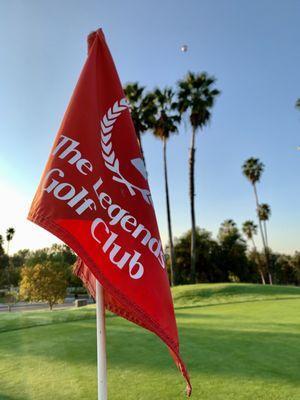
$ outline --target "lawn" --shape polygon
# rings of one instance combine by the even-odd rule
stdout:
[[[193,398],[207,400],[300,400],[300,288],[286,287],[263,287],[259,285],[224,284],[179,286],[173,291],[183,356],[189,368],[193,385]],[[22,313],[0,313],[0,400],[91,400],[97,398],[96,385],[96,354],[95,311],[92,305],[78,310],[39,311]],[[107,320],[108,377],[109,400],[170,400],[183,399],[185,383],[176,369],[164,345],[152,334],[120,318],[109,314]]]

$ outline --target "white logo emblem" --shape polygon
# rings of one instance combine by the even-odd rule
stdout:
[[[124,97],[120,101],[116,101],[112,107],[108,109],[101,121],[101,139],[102,155],[106,166],[113,174],[113,180],[120,183],[124,184],[127,188],[132,197],[139,191],[143,198],[148,204],[152,204],[150,191],[145,188],[141,188],[133,184],[123,176],[120,170],[120,164],[118,159],[115,154],[111,140],[112,136],[112,132],[114,124],[123,111],[129,108],[128,102]],[[131,160],[132,165],[141,173],[145,180],[147,179],[147,175],[144,163],[141,158],[136,158]]]

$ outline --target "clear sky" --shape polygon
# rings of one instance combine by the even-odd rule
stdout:
[[[211,230],[215,236],[223,219],[232,218],[240,226],[243,221],[255,218],[254,199],[251,186],[241,174],[241,165],[246,158],[253,156],[260,158],[267,167],[258,188],[261,201],[271,204],[272,215],[269,227],[270,244],[274,251],[293,252],[300,249],[300,187],[299,182],[300,152],[296,150],[300,142],[300,112],[295,109],[295,100],[300,97],[300,61],[299,40],[300,2],[296,0],[279,1],[267,0],[191,0],[187,1],[95,0],[12,0],[0,2],[0,132],[1,136],[0,157],[0,233],[4,234],[7,227],[15,226],[16,234],[11,246],[12,252],[22,248],[36,248],[49,245],[57,239],[25,219],[51,146],[86,56],[86,35],[94,29],[103,28],[122,82],[137,81],[151,89],[155,86],[173,85],[189,71],[206,71],[217,78],[217,86],[222,92],[213,111],[211,125],[197,135],[196,170],[196,217],[198,226]],[[175,237],[184,232],[190,227],[188,192],[188,151],[190,136],[188,124],[183,124],[179,135],[170,140],[168,150],[171,203]],[[163,241],[167,240],[167,232],[162,167],[162,145],[148,133],[143,139],[152,192]],[[188,52],[182,53],[179,47],[183,44],[188,44]]]

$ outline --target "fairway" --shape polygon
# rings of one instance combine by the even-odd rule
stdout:
[[[300,289],[292,287],[263,287],[259,285],[225,284],[179,286],[173,291],[183,357],[189,369],[193,386],[193,398],[207,400],[300,400]],[[93,306],[75,310],[39,311],[24,313],[0,313],[0,400],[91,400],[97,398],[96,377],[96,349],[95,310]],[[109,400],[173,400],[185,398],[185,383],[164,346],[154,335],[118,317],[108,314],[107,319],[108,382]]]

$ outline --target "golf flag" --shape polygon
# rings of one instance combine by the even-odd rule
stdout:
[[[78,273],[93,291],[96,278],[104,288],[106,308],[119,315],[155,333],[165,342],[187,382],[187,394],[191,394],[191,386],[186,368],[180,356],[177,328],[162,246],[144,166],[129,109],[114,63],[101,29],[90,34],[88,38],[88,56],[57,135],[28,216],[30,220],[54,234],[72,248],[77,254],[79,258],[77,269]]]

